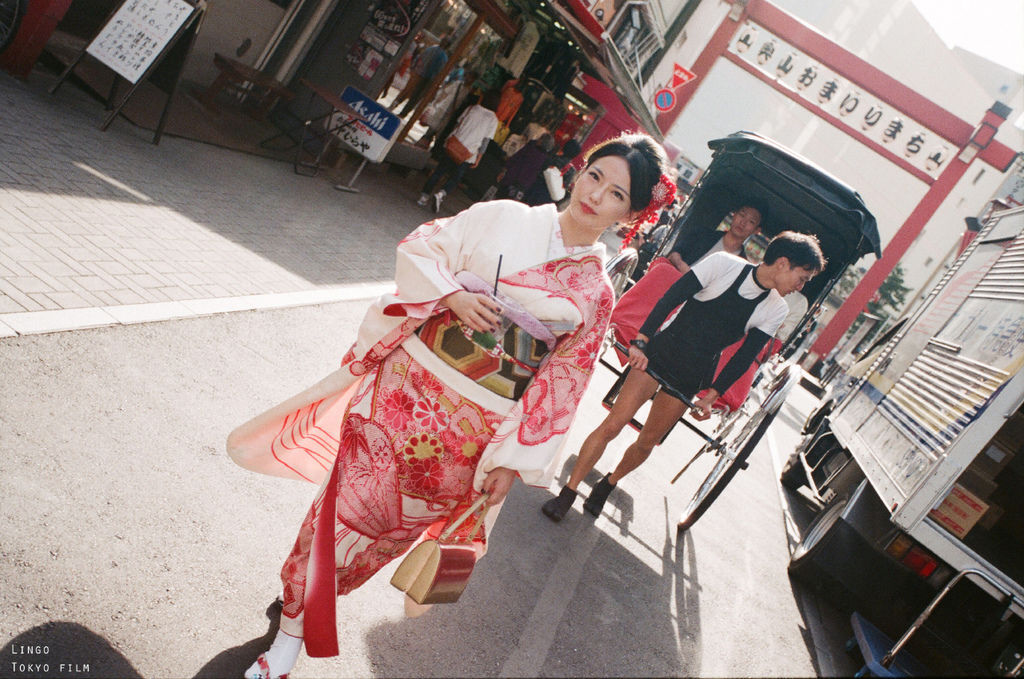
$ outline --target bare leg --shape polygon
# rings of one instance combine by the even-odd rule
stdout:
[[[612,473],[608,474],[595,484],[583,506],[584,511],[596,517],[600,515],[607,499],[622,478],[645,461],[652,450],[683,413],[686,407],[676,398],[659,393],[655,397],[646,423],[640,433],[636,442],[628,447],[623,458]]]
[[[615,485],[625,476],[644,462],[662,438],[666,434],[685,412],[686,406],[678,399],[661,392],[655,396],[649,415],[636,441],[627,448],[622,459],[614,470],[609,476],[609,482]]]
[[[658,383],[645,372],[631,369],[609,413],[601,423],[586,439],[581,447],[578,460],[572,471],[566,486],[576,492],[579,484],[596,464],[603,454],[607,445],[618,435],[642,406],[658,389]]]

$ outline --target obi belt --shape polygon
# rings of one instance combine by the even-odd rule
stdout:
[[[515,400],[520,398],[535,374],[542,360],[550,352],[547,343],[532,336],[517,324],[511,323],[501,337],[473,331],[459,321],[453,313],[447,311],[428,319],[416,332],[420,340],[434,353],[446,363],[477,383],[500,396]]]

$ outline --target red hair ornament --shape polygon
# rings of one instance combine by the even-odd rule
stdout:
[[[678,189],[676,184],[667,174],[661,174],[658,182],[652,189],[651,201],[639,214],[632,223],[631,227],[623,239],[621,248],[626,248],[644,225],[648,223],[655,223],[660,213],[674,198]]]

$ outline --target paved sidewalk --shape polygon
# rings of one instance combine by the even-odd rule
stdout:
[[[104,132],[97,129],[104,116],[102,105],[68,82],[52,96],[46,91],[55,79],[38,70],[25,83],[0,72],[0,337],[110,324],[154,320],[221,311],[371,297],[390,287],[397,241],[431,214],[414,204],[423,175],[408,176],[368,165],[355,185],[363,191],[352,195],[335,190],[329,176],[305,177],[294,174],[290,164],[165,135],[158,146],[151,144],[152,134],[119,118]],[[346,180],[354,169],[352,162],[340,171]]]

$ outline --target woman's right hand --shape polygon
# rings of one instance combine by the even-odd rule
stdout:
[[[486,333],[495,331],[499,328],[501,308],[495,304],[492,298],[482,293],[472,293],[465,290],[459,290],[443,298],[443,303],[456,314],[459,319],[473,330]]]

